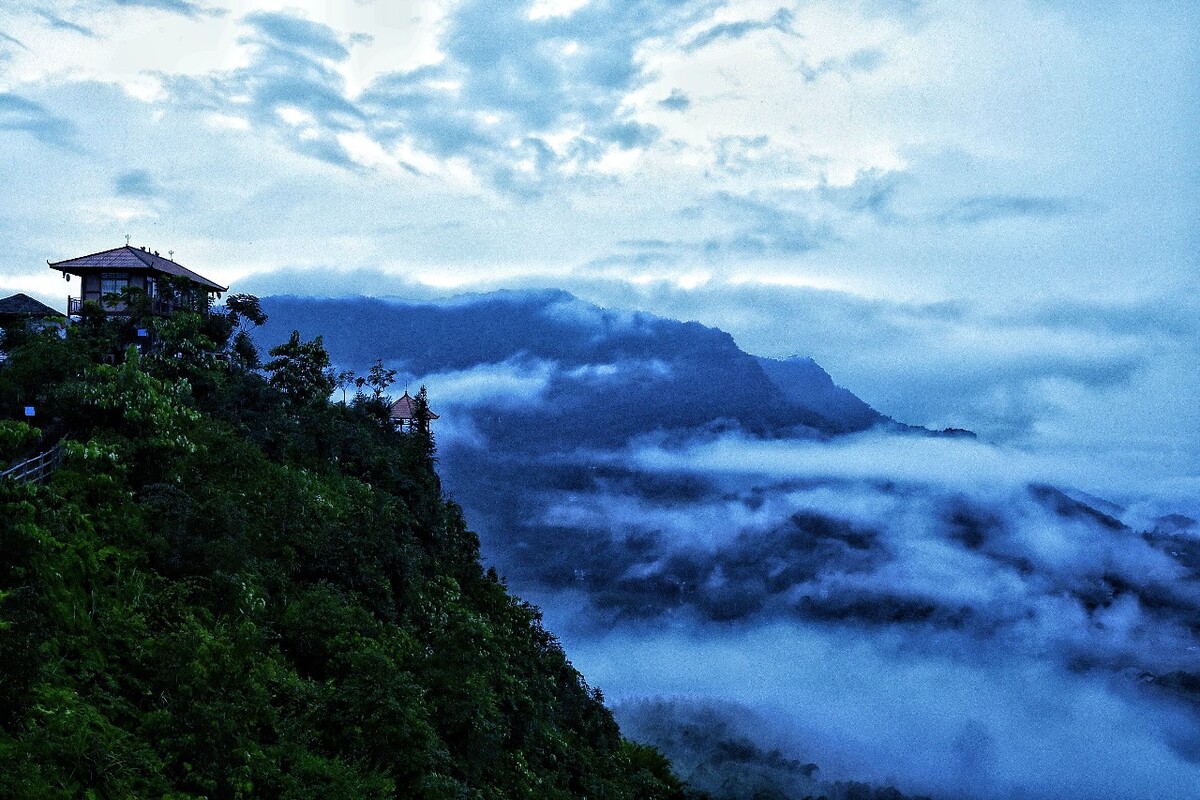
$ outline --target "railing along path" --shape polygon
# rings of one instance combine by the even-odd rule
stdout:
[[[0,479],[7,478],[24,483],[41,483],[61,465],[63,455],[61,445],[56,445],[49,450],[25,460],[0,473]]]

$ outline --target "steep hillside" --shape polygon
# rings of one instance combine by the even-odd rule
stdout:
[[[863,430],[884,422],[888,419],[848,390],[835,384],[829,374],[809,357],[793,356],[786,359],[777,359],[758,357],[757,362],[775,386],[792,402],[812,409],[846,430]]]
[[[231,296],[228,312],[113,324],[89,312],[66,338],[9,332],[0,373],[0,401],[6,411],[33,404],[42,431],[30,431],[14,420],[0,421],[11,459],[58,441],[66,456],[45,486],[0,481],[0,798],[470,798],[682,798],[681,787],[658,752],[623,740],[600,695],[574,670],[535,608],[510,595],[495,574],[480,567],[477,541],[456,505],[442,499],[430,435],[393,431],[382,402],[330,403],[332,380],[322,344],[293,339],[273,349],[263,371],[244,327],[261,318],[253,298]],[[120,347],[137,325],[152,328],[146,354]]]

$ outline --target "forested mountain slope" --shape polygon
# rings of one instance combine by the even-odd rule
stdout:
[[[263,317],[253,298],[235,295],[220,313],[111,323],[92,311],[65,338],[9,331],[0,376],[0,399],[6,416],[34,405],[39,432],[11,419],[0,421],[2,458],[11,461],[61,440],[65,461],[44,486],[0,480],[0,798],[195,798],[628,798],[683,797],[681,787],[658,752],[623,740],[599,694],[575,671],[533,607],[510,595],[496,575],[480,566],[478,544],[457,506],[442,499],[431,437],[393,431],[382,398],[331,404],[327,356],[319,341],[292,340],[274,349],[263,371],[245,329]],[[146,354],[122,348],[138,326],[151,328]]]

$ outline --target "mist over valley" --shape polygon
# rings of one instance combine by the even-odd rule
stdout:
[[[539,604],[576,665],[604,691],[628,733],[661,746],[693,784],[720,797],[795,797],[884,786],[936,797],[1169,797],[1200,780],[1200,530],[1186,495],[1156,496],[1162,482],[1072,455],[992,444],[966,431],[932,431],[893,420],[861,401],[806,356],[770,360],[746,354],[721,330],[644,314],[602,309],[559,291],[488,293],[435,302],[272,297],[261,339],[322,335],[337,366],[364,372],[377,357],[399,373],[394,393],[428,386],[444,484],[480,535],[484,554],[516,593]]]

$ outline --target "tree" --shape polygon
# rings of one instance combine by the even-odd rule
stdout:
[[[246,368],[255,369],[260,366],[259,354],[247,327],[246,322],[256,327],[266,323],[268,316],[263,312],[258,296],[242,293],[235,293],[226,297],[224,313],[211,313],[206,318],[207,326],[212,337]]]
[[[349,386],[358,382],[353,371],[348,369],[339,371],[335,377],[337,387],[342,391],[342,403],[346,405],[347,399],[347,391]]]
[[[136,286],[126,286],[117,293],[109,293],[104,296],[104,302],[109,305],[124,306],[126,321],[131,328],[141,327],[152,318],[152,300],[143,288]]]
[[[26,423],[18,420],[0,420],[0,466],[24,454],[29,448],[40,440],[41,430]]]
[[[381,401],[385,392],[395,381],[396,369],[385,368],[381,359],[377,358],[369,370],[366,382],[372,389],[372,400]]]
[[[191,280],[183,276],[168,276],[157,281],[157,290],[159,299],[166,305],[175,310],[188,310],[203,314],[209,310],[211,303],[210,294],[205,290],[199,289]]]
[[[64,459],[47,483],[0,483],[0,798],[284,798],[288,800],[405,798],[684,800],[666,763],[653,751],[623,742],[611,716],[570,663],[534,608],[508,595],[497,576],[480,565],[479,543],[457,505],[443,498],[433,464],[426,391],[417,393],[414,432],[402,436],[358,408],[327,403],[335,378],[321,340],[302,342],[297,332],[271,352],[269,383],[259,373],[199,357],[220,351],[193,312],[179,312],[156,340],[173,346],[163,358],[142,356],[132,347],[118,363],[81,365],[95,349],[86,332],[31,338],[0,364],[0,400],[14,396],[58,398]],[[0,443],[26,444],[35,432],[24,423],[6,420],[0,403]],[[193,392],[199,378],[211,386],[204,403]]]
[[[284,395],[287,401],[294,405],[311,405],[327,400],[337,384],[328,353],[323,346],[323,339],[319,336],[309,342],[302,342],[298,331],[293,331],[288,341],[270,349],[269,355],[274,357],[263,366],[269,374],[268,383]]]
[[[422,453],[428,458],[432,459],[436,449],[432,432],[430,428],[431,413],[429,407],[426,387],[422,385],[413,400],[412,408],[414,429],[419,441]]]
[[[263,311],[258,297],[250,294],[236,293],[228,296],[225,301],[229,314],[237,318],[244,319],[257,327],[263,325],[269,317]]]

